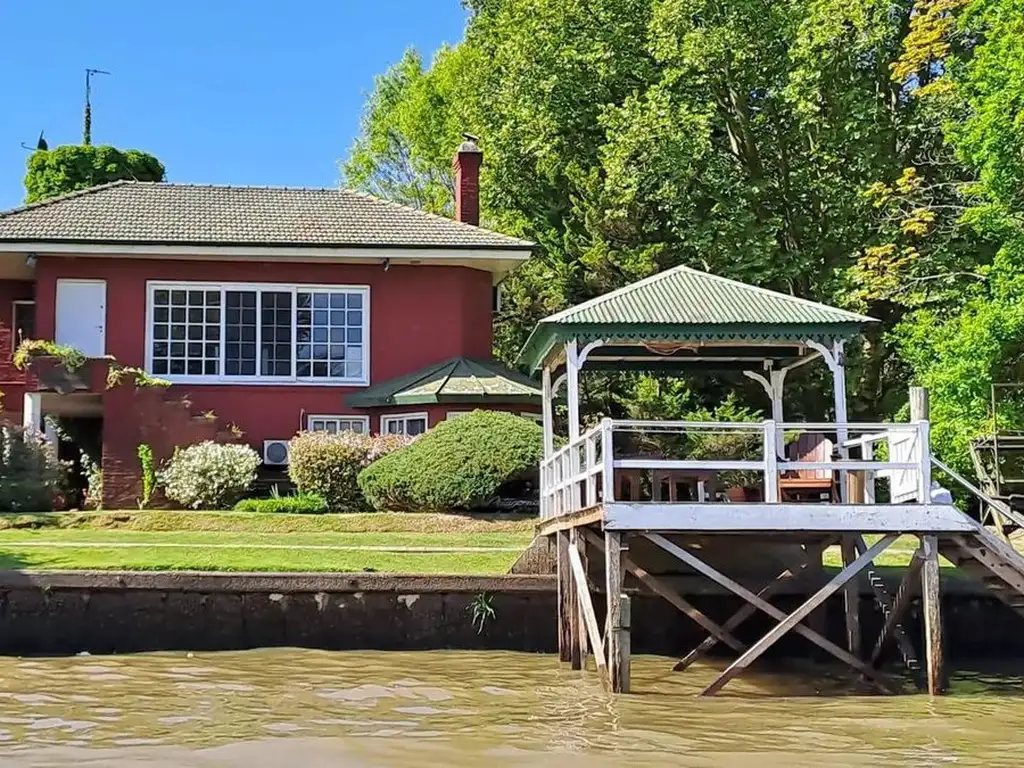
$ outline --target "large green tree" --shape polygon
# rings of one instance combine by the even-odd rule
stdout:
[[[30,157],[24,182],[26,190],[26,203],[36,202],[67,193],[119,180],[164,181],[165,169],[158,159],[147,153],[137,150],[122,151],[110,146],[74,145],[64,145],[51,150],[37,150]]]
[[[978,185],[1020,190],[1004,168],[1021,155],[1012,143],[1014,112],[1003,112],[990,75],[1022,37],[1010,20],[1020,0],[588,0],[474,0],[464,42],[440,52],[429,69],[411,54],[381,78],[345,171],[350,184],[443,213],[450,195],[450,153],[463,129],[479,134],[487,156],[482,190],[485,223],[538,241],[541,254],[508,278],[496,336],[497,354],[510,359],[540,316],[680,263],[798,295],[859,308],[883,320],[883,330],[850,351],[854,415],[884,417],[897,413],[909,378],[925,376],[921,355],[896,356],[895,345],[923,350],[917,324],[950,320],[992,285],[988,275],[1006,240],[981,218],[1007,220],[990,194],[980,206]],[[680,397],[651,397],[648,382],[599,380],[589,393],[602,409],[657,402],[670,410]],[[821,415],[829,398],[820,378],[807,371],[793,382],[793,415]],[[680,385],[691,400],[720,400],[722,381],[702,390]],[[984,136],[974,123],[986,108],[990,111]],[[1003,95],[1016,81],[1007,73]]]

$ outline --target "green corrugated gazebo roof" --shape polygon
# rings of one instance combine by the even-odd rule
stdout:
[[[518,363],[532,371],[537,370],[554,346],[574,338],[582,343],[599,340],[609,343],[634,344],[648,342],[757,344],[801,344],[807,340],[826,343],[855,336],[867,326],[876,322],[873,318],[732,280],[683,266],[678,266],[545,318],[537,325],[521,351]]]
[[[447,403],[458,404],[511,403],[540,404],[541,390],[536,382],[520,373],[510,370],[498,361],[456,357],[437,363],[413,373],[378,384],[349,395],[345,400],[348,406],[361,408],[400,405],[414,405]]]

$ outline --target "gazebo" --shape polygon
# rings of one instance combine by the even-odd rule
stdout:
[[[911,402],[911,423],[850,423],[847,414],[844,347],[875,321],[865,316],[678,266],[544,319],[537,325],[520,354],[520,366],[541,374],[544,452],[541,468],[541,534],[557,538],[559,593],[559,642],[561,658],[579,669],[589,650],[613,691],[629,690],[630,602],[624,579],[669,601],[706,630],[710,637],[676,666],[684,669],[719,642],[733,648],[739,656],[704,692],[714,694],[788,632],[798,633],[885,688],[885,680],[875,667],[885,646],[895,643],[905,658],[914,654],[899,621],[919,580],[925,605],[927,680],[931,692],[942,688],[942,656],[938,590],[938,551],[955,562],[984,560],[998,550],[1000,562],[984,566],[997,575],[1008,560],[1021,565],[1019,591],[1024,591],[1024,559],[946,500],[933,501],[928,420],[920,403]],[[580,411],[580,375],[589,370],[641,370],[662,373],[735,371],[759,383],[768,395],[771,417],[762,422],[629,421],[606,418],[584,431]],[[874,579],[868,579],[888,622],[870,655],[861,647],[858,576],[903,533],[919,536],[920,546],[894,598]],[[783,399],[787,373],[816,361],[829,367],[834,385],[834,422],[786,423]],[[699,612],[662,574],[704,576],[725,592],[740,596],[748,605],[723,624]],[[770,603],[768,596],[812,572],[821,574],[822,552],[835,544],[841,547],[843,568],[789,615]],[[760,487],[756,499],[740,500],[713,492],[675,493],[671,488],[679,477],[711,477],[730,473],[757,475]],[[803,622],[840,589],[845,597],[847,642],[844,648]],[[759,641],[749,647],[734,635],[735,627],[760,610],[779,622]],[[564,384],[568,409],[568,440],[556,447],[553,401]],[[722,456],[706,449],[724,434],[748,447],[742,456]],[[590,583],[604,584],[607,608],[602,632],[590,594]],[[786,492],[805,481],[822,491],[808,496]],[[799,445],[825,446],[826,450],[801,452]],[[781,564],[765,584],[761,573]],[[759,579],[764,585],[759,591],[746,585]],[[864,534],[880,534],[870,546]],[[654,443],[657,451],[636,449]]]

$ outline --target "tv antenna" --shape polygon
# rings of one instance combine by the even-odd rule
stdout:
[[[91,145],[91,129],[92,125],[91,106],[91,77],[96,74],[110,75],[111,72],[93,68],[85,68],[85,103],[84,116],[83,139],[83,145],[87,146]]]
[[[48,145],[44,137],[44,131],[41,131],[35,148],[32,147],[21,141],[22,148],[31,151],[40,150],[44,151],[48,150]]]

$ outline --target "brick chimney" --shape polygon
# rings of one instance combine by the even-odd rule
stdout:
[[[480,169],[484,155],[476,143],[476,137],[464,133],[465,140],[459,147],[453,160],[453,168],[455,176],[455,219],[478,227],[480,220],[479,189]]]

